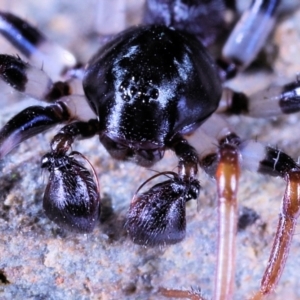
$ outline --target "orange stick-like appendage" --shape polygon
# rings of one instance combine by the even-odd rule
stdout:
[[[221,300],[232,299],[234,287],[235,265],[236,242],[237,222],[237,194],[238,182],[240,173],[239,154],[238,150],[233,146],[226,144],[220,148],[219,158],[219,162],[216,174],[218,194],[219,204],[219,227],[218,250],[217,267],[215,281],[214,300]]]
[[[283,270],[285,266],[295,228],[300,212],[300,170],[294,170],[287,173],[286,178],[287,184],[284,196],[282,202],[282,210],[279,221],[276,234],[266,270],[263,276],[260,289],[251,299],[254,300],[259,300],[272,293],[276,287],[282,274]]]
[[[177,298],[184,299],[182,298],[193,300],[205,300],[198,292],[190,290],[182,290],[170,289],[166,289],[161,287],[159,290],[162,295],[166,297],[173,298]]]

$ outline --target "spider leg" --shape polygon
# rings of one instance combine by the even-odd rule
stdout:
[[[215,277],[214,300],[232,299],[234,289],[235,267],[236,240],[237,224],[237,194],[241,163],[240,158],[241,154],[239,149],[240,139],[230,129],[224,121],[216,116],[212,116],[212,119],[207,121],[196,134],[196,137],[191,136],[188,140],[192,145],[200,143],[199,134],[203,137],[205,134],[210,137],[212,145],[199,155],[200,166],[209,174],[216,178],[217,185],[218,207],[218,222],[219,226],[218,233],[218,249],[216,274]],[[208,149],[213,152],[208,153]]]
[[[210,126],[209,122],[204,125],[202,130],[208,134],[214,134],[220,144],[230,142],[237,145],[242,158],[242,166],[250,170],[273,176],[279,176],[285,179],[287,183],[285,194],[282,202],[283,207],[278,226],[272,250],[269,260],[267,268],[263,277],[260,290],[256,295],[254,299],[262,299],[273,292],[278,283],[285,265],[289,250],[293,234],[300,208],[299,195],[299,188],[300,184],[299,175],[299,167],[292,158],[280,150],[265,146],[253,141],[241,142],[230,128],[226,126],[225,122],[217,116],[213,116],[212,120],[214,127]],[[228,259],[224,259],[225,255],[222,254],[226,252],[220,246],[224,242],[225,247],[229,250],[230,241],[235,236],[220,232],[219,242],[217,275],[216,280],[215,296],[214,299],[231,299],[225,297],[225,292],[221,294],[222,290],[229,289],[229,283],[226,283],[227,273],[222,274],[226,269],[222,264],[226,263],[229,258],[235,259],[226,253]],[[208,168],[208,162],[212,162],[214,155],[210,155],[210,159],[204,158],[199,163],[211,172],[216,167]],[[219,170],[221,165],[216,159],[215,164],[217,166],[216,177],[219,189],[221,185],[220,182]],[[226,215],[219,212],[219,226],[222,227],[222,217]],[[227,222],[234,219],[226,216]],[[234,260],[228,266],[234,265]],[[227,223],[224,227],[230,228]],[[227,180],[228,183],[236,181]],[[219,261],[221,261],[221,265],[219,267]],[[235,174],[233,170],[231,174]]]
[[[73,120],[81,120],[85,121],[95,118],[95,114],[87,103],[82,90],[80,91],[74,89],[75,79],[68,82],[53,82],[44,71],[31,65],[26,63],[17,57],[6,55],[0,55],[0,79],[14,88],[25,96],[30,96],[42,101],[54,103],[46,107],[38,106],[33,106],[25,109],[10,120],[0,131],[0,159],[8,153],[21,142],[58,124],[70,122]],[[77,94],[70,94],[75,92]]]
[[[57,78],[67,69],[74,67],[76,64],[76,60],[73,54],[47,39],[39,30],[20,18],[10,13],[0,12],[0,33],[22,53],[31,60],[34,65],[41,67],[49,74],[51,78]]]
[[[221,101],[217,112],[232,114],[244,114],[252,117],[263,118],[275,117],[284,114],[288,114],[295,113],[300,111],[300,84],[298,76],[295,81],[287,84],[281,87],[271,87],[266,90],[260,91],[252,95],[248,96],[243,93],[234,91],[228,88],[224,89]]]
[[[265,272],[262,279],[260,289],[251,299],[257,300],[262,299],[273,292],[278,284],[286,263],[295,229],[300,212],[300,197],[299,193],[300,183],[300,171],[299,166],[293,159],[283,152],[277,149],[270,147],[266,147],[263,151],[263,145],[262,145],[252,141],[242,146],[241,151],[244,159],[249,161],[248,166],[256,166],[258,172],[273,176],[279,176],[285,179],[286,183],[286,187],[283,199],[282,200],[282,206],[274,241]],[[252,154],[256,152],[256,156]]]
[[[33,97],[33,98],[47,102],[51,102],[64,96],[69,95],[72,93],[80,93],[80,91],[76,90],[73,81],[65,82],[59,81],[54,83],[46,73],[41,69],[33,66],[25,62],[16,56],[6,55],[2,54],[0,57],[0,80],[7,84],[25,96]],[[80,94],[83,94],[82,90]]]
[[[275,289],[279,281],[285,265],[294,233],[298,218],[300,214],[300,173],[299,168],[293,169],[286,173],[285,178],[287,183],[285,193],[282,202],[282,208],[271,252],[265,272],[262,279],[260,289],[251,299],[256,300],[264,299],[264,297],[271,294]]]
[[[265,146],[255,141],[243,141],[238,137],[221,116],[213,115],[193,134],[184,138],[196,149],[200,149],[198,156],[200,166],[211,176],[215,177],[217,182],[219,205],[219,233],[216,277],[215,281],[214,300],[231,299],[233,295],[235,262],[235,239],[237,227],[236,197],[240,167],[272,176],[279,176],[285,179],[287,183],[283,203],[283,207],[272,251],[270,255],[268,266],[262,281],[260,290],[253,299],[263,299],[263,297],[272,293],[277,285],[285,265],[294,229],[300,208],[299,197],[299,190],[300,180],[299,167],[293,159],[283,152],[277,149]],[[201,293],[197,291],[166,289],[162,288],[161,292],[165,297],[183,298],[203,300]]]
[[[230,142],[236,144],[242,158],[242,167],[253,171],[257,171],[263,174],[274,176],[280,176],[286,180],[286,190],[282,202],[282,210],[273,246],[265,273],[262,280],[260,290],[254,297],[255,300],[262,299],[273,292],[279,281],[286,262],[296,222],[300,212],[299,187],[300,187],[299,167],[293,159],[283,152],[277,149],[270,147],[266,147],[258,142],[252,141],[242,142],[229,127],[223,119],[218,116],[213,116],[208,122],[204,124],[201,130],[213,136],[218,139],[220,144]],[[200,158],[200,163],[202,167],[210,173],[217,168],[216,174],[217,182],[220,165],[214,152],[204,157]],[[217,272],[217,278],[216,283],[223,282],[225,287],[227,287],[223,274]],[[222,223],[221,215],[221,213],[218,221]],[[222,258],[219,251],[218,260]],[[215,298],[213,299],[227,299],[225,298]],[[218,284],[217,287],[215,293],[218,291]],[[219,244],[223,241],[219,239]],[[218,187],[221,187],[219,182]],[[214,126],[209,125],[214,124]]]
[[[49,129],[50,128],[58,124],[64,123],[68,123],[75,120],[80,120],[87,121],[95,118],[95,114],[86,103],[86,98],[82,95],[69,95],[61,98],[53,104],[49,105],[45,107],[41,106],[32,106],[25,109],[8,121],[0,131],[0,159],[2,158],[19,144],[31,137]]]
[[[218,300],[225,299],[232,299],[234,289],[236,245],[237,219],[237,192],[240,170],[240,164],[239,159],[240,154],[236,146],[230,143],[226,143],[220,147],[218,155],[218,165],[216,175],[217,184],[219,229],[218,230],[218,255],[215,282],[214,299]]]
[[[65,105],[59,103],[46,107],[38,106],[33,106],[25,109],[15,116],[4,125],[0,132],[0,158],[2,158],[7,154],[19,144],[27,139],[52,127],[60,123],[68,121],[70,119],[70,115]]]
[[[45,155],[42,160],[42,168],[47,168],[50,174],[43,200],[43,206],[46,214],[49,218],[60,226],[68,230],[84,233],[85,232],[91,232],[99,219],[100,211],[100,201],[98,181],[95,172],[92,167],[92,173],[75,157],[79,156],[89,163],[86,158],[77,152],[67,153],[75,139],[80,139],[89,138],[98,133],[98,123],[95,119],[87,122],[74,122],[63,127],[54,137],[51,143],[51,151]]]
[[[229,79],[235,76],[238,70],[246,68],[257,56],[257,55],[264,45],[272,30],[275,24],[278,7],[280,3],[280,0],[255,0],[251,2],[250,7],[245,11],[227,39],[222,51],[222,58],[218,62],[220,69],[220,75],[224,80]]]

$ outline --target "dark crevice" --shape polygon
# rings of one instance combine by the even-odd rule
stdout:
[[[8,280],[6,275],[4,271],[0,269],[0,284],[10,284],[9,280]]]
[[[239,211],[238,224],[238,231],[242,231],[246,229],[247,227],[252,225],[260,218],[257,212],[254,210],[250,208],[243,206],[242,206]]]

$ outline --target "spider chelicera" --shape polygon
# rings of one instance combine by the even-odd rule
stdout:
[[[286,206],[293,200],[290,192],[297,194],[299,182],[298,165],[288,156],[275,148],[265,147],[253,141],[243,141],[232,131],[224,120],[216,115],[209,117],[217,109],[221,95],[221,80],[233,76],[237,69],[245,67],[254,58],[247,54],[248,44],[243,45],[242,50],[236,47],[237,53],[232,52],[232,42],[228,42],[219,68],[208,56],[198,40],[209,43],[214,31],[207,36],[201,32],[188,33],[183,31],[190,24],[195,25],[190,16],[178,25],[173,19],[164,18],[170,28],[163,25],[148,25],[144,27],[129,29],[107,43],[89,63],[82,78],[86,96],[70,94],[74,83],[82,74],[79,68],[76,72],[69,71],[72,81],[53,84],[43,71],[28,64],[16,57],[1,55],[2,79],[20,92],[51,103],[47,108],[38,106],[26,109],[8,122],[2,130],[0,151],[2,158],[22,141],[57,124],[67,123],[52,140],[50,152],[42,158],[42,167],[49,170],[50,176],[44,198],[44,208],[48,217],[64,228],[80,232],[90,232],[98,221],[100,206],[99,190],[93,169],[79,152],[69,152],[74,139],[83,138],[99,135],[101,142],[113,157],[120,160],[128,159],[147,167],[162,158],[166,149],[174,150],[179,159],[178,172],[164,172],[166,180],[143,193],[137,193],[133,199],[126,224],[126,228],[133,241],[139,244],[152,246],[176,243],[185,237],[185,203],[198,197],[200,186],[197,177],[199,164],[209,175],[217,177],[220,203],[220,226],[219,255],[215,299],[231,299],[233,290],[234,240],[236,228],[236,205],[235,201],[236,187],[230,183],[238,181],[241,158],[245,167],[271,175],[284,177],[287,181]],[[245,113],[251,116],[268,117],[298,111],[298,82],[284,86],[271,97],[262,102],[263,93],[250,100],[246,95],[228,90],[224,92],[219,109],[231,113]],[[13,15],[2,13],[2,22],[7,25],[2,33],[25,54],[32,59],[50,49],[60,67],[67,67],[66,54],[70,59],[70,65],[75,64],[72,56],[48,42],[38,31]],[[266,28],[274,18],[277,1],[265,1],[258,10],[252,9],[257,25],[250,36],[263,25],[259,23],[264,15]],[[160,13],[168,15],[162,8],[155,10],[156,1],[147,1],[150,5],[145,22],[162,22]],[[162,289],[164,295],[201,298],[197,293]],[[263,293],[269,293],[273,288],[272,283],[278,279],[264,282]],[[257,49],[250,47],[251,54],[260,50],[260,44]],[[259,5],[257,0],[252,7]],[[275,270],[274,275],[281,274]],[[44,58],[50,59],[49,54]],[[240,34],[248,33],[244,30]],[[80,162],[80,158],[87,163]]]

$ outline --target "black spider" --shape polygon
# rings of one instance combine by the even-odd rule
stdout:
[[[137,192],[131,203],[126,222],[126,228],[134,243],[152,246],[177,243],[185,237],[185,203],[197,198],[201,189],[198,177],[198,166],[217,179],[219,206],[219,248],[215,299],[230,299],[233,293],[234,257],[234,243],[237,226],[236,200],[237,186],[241,165],[268,175],[280,176],[288,182],[283,204],[283,209],[273,249],[261,287],[254,299],[259,299],[273,291],[281,274],[276,265],[284,265],[299,209],[298,192],[300,182],[298,164],[286,154],[277,149],[263,146],[253,141],[243,141],[216,112],[231,114],[247,114],[254,117],[267,117],[299,111],[299,81],[294,82],[283,87],[265,100],[263,92],[252,98],[242,93],[222,88],[222,83],[250,64],[261,49],[273,26],[279,1],[254,1],[226,42],[220,60],[212,59],[206,48],[220,36],[220,27],[225,26],[224,13],[226,6],[232,8],[234,4],[221,1],[168,1],[148,0],[145,11],[144,24],[123,31],[105,43],[84,68],[79,67],[71,54],[48,41],[38,30],[14,15],[1,12],[0,32],[24,54],[32,60],[58,61],[56,73],[68,77],[65,81],[53,82],[44,71],[25,62],[18,57],[0,54],[0,75],[3,81],[22,93],[50,103],[46,106],[34,106],[27,108],[8,121],[0,132],[0,157],[2,158],[21,142],[58,124],[66,124],[52,139],[50,152],[42,157],[42,168],[47,168],[50,174],[44,197],[43,205],[47,216],[63,228],[83,233],[92,231],[99,220],[101,202],[96,175],[86,158],[77,152],[69,152],[74,140],[99,136],[100,141],[113,158],[120,160],[130,160],[142,166],[149,167],[163,158],[165,150],[172,150],[178,158],[178,172],[162,172],[156,176],[167,176],[166,180],[155,185],[145,192]],[[165,296],[186,297],[193,299],[203,299],[197,291],[161,290]],[[79,78],[83,83],[83,94],[73,94],[74,85]]]

